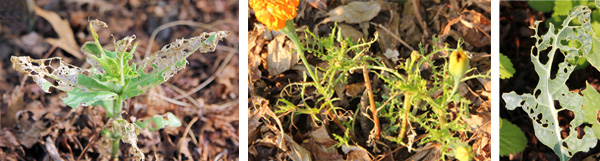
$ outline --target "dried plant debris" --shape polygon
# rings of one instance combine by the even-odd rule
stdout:
[[[220,32],[203,33],[202,35],[188,39],[179,39],[172,43],[164,46],[161,50],[157,51],[153,56],[154,60],[152,63],[156,68],[154,69],[157,71],[166,71],[161,75],[165,81],[172,77],[176,73],[181,70],[185,68],[186,58],[197,50],[202,53],[211,52],[215,50],[217,45],[217,42],[228,36],[231,33],[227,31],[218,31]]]
[[[33,77],[34,81],[46,92],[49,93],[49,88],[54,87],[64,91],[69,91],[73,90],[73,87],[77,85],[77,75],[85,71],[79,68],[69,64],[65,64],[60,57],[51,58],[45,59],[33,59],[28,56],[12,56],[11,61],[13,64],[13,69],[23,74]],[[56,81],[52,81],[52,79]]]

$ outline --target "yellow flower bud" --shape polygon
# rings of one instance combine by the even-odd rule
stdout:
[[[450,54],[449,65],[449,70],[450,74],[454,77],[455,80],[459,81],[463,76],[468,69],[469,69],[470,61],[469,57],[461,50],[463,49],[459,49],[455,51],[454,51]]]
[[[470,161],[472,159],[473,155],[471,147],[468,145],[465,145],[461,146],[455,147],[454,152],[455,154],[455,158],[460,161]]]

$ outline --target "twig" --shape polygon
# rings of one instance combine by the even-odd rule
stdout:
[[[385,31],[398,41],[403,45],[412,51],[416,50],[413,48],[404,41],[398,36],[392,32],[388,29],[383,26],[384,25],[378,24],[372,22],[370,23],[384,30]]]
[[[373,116],[373,120],[375,125],[375,137],[376,139],[380,139],[380,127],[377,110],[375,106],[373,95],[373,91],[371,85],[370,77],[369,76],[369,72],[367,68],[366,69],[366,65],[367,64],[363,65],[363,75],[366,87],[366,89],[368,92],[369,99],[371,111]]]
[[[229,62],[237,51],[231,50],[229,54],[227,56],[223,61],[215,73],[210,77],[198,86],[191,90],[181,95],[174,98],[176,100],[186,97],[196,92],[205,87],[210,83],[217,77],[217,73],[221,73],[225,68],[228,63],[229,65]],[[234,42],[234,46],[238,46],[235,44]]]
[[[191,106],[190,105],[190,104],[176,100],[170,98],[162,95],[158,95],[159,98],[171,103],[185,107]]]
[[[166,82],[167,83],[163,83],[167,86],[175,91],[181,95],[184,95],[185,93],[186,92],[177,87],[171,84]],[[188,95],[185,98],[189,100],[193,105],[199,108],[200,108],[200,103]]]
[[[87,144],[79,156],[76,161],[79,161],[81,158],[85,153],[91,144],[92,146],[96,140],[97,136],[96,138],[97,135],[93,135],[93,137],[91,139],[90,143]]]
[[[54,45],[53,45],[50,50],[47,50],[49,51],[45,53],[47,54],[44,54],[43,58],[45,59],[49,57],[49,55],[58,47]]]
[[[178,145],[177,145],[179,153],[179,159],[182,160],[181,152],[182,148],[181,146],[185,140],[192,125],[197,121],[199,117],[194,117],[188,124],[186,127],[185,131],[184,129],[183,137],[178,141]]]
[[[412,4],[414,13],[418,23],[421,27],[425,36],[427,36],[429,35],[427,31],[427,26],[425,25],[423,20],[418,9],[419,1],[415,0],[412,0]]]
[[[376,161],[380,161],[382,160],[389,155],[392,154],[397,151],[407,146],[402,145],[400,146],[394,150],[389,153],[387,153],[384,155],[379,159]],[[414,141],[417,141],[423,138],[429,134],[424,134],[423,135],[416,137],[418,138]]]

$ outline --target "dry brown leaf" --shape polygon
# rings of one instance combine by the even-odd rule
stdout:
[[[348,161],[368,161],[373,160],[369,154],[369,152],[365,149],[361,147],[357,146],[350,146],[342,145],[342,151],[347,154],[346,159]]]
[[[315,130],[310,133],[310,138],[306,140],[302,143],[303,148],[304,147],[311,152],[311,153],[315,158],[315,160],[343,160],[343,156],[339,154],[338,155],[337,148],[330,148],[333,146],[338,143],[336,142],[338,141],[333,140],[329,135],[324,125]]]
[[[322,21],[325,22],[334,21],[337,22],[344,22],[352,24],[355,24],[371,20],[378,14],[381,9],[380,3],[373,1],[369,2],[351,2],[346,5],[337,7],[329,12],[328,15],[329,17]]]
[[[358,40],[364,39],[363,33],[360,32],[360,31],[349,25],[343,24],[338,24],[338,26],[341,32],[344,39],[350,38],[353,42],[358,42]]]
[[[22,36],[18,39],[15,40],[15,44],[20,47],[27,52],[32,54],[34,56],[38,57],[42,57],[43,53],[49,49],[50,45],[49,44],[44,42],[42,36],[36,32],[31,32],[27,34]]]
[[[24,152],[20,144],[15,136],[11,131],[5,129],[4,128],[0,134],[0,147],[7,148],[13,150],[18,149],[22,152]]]
[[[61,161],[63,160],[60,156],[53,140],[51,137],[47,137],[45,140],[45,144],[46,150],[52,159],[57,161]]]
[[[85,57],[79,52],[79,46],[74,38],[73,32],[71,28],[68,20],[63,20],[59,15],[54,12],[44,10],[34,5],[35,14],[47,20],[52,26],[59,37],[58,39],[54,38],[46,38],[45,41],[53,45],[61,48],[80,60]]]
[[[307,150],[294,141],[288,134],[284,134],[284,139],[287,145],[288,151],[286,152],[288,157],[289,157],[294,161],[308,161],[312,160],[311,157],[311,153]]]
[[[289,69],[299,61],[299,57],[297,52],[292,53],[293,47],[291,40],[290,42],[285,35],[277,35],[268,45],[268,49],[267,62],[266,66],[268,71],[271,76],[277,75]]]
[[[255,26],[254,30],[249,32],[248,51],[248,72],[249,82],[254,82],[260,79],[262,73],[259,68],[262,60],[261,58],[261,54],[263,51],[263,47],[265,46],[266,40],[264,36],[266,31],[261,29],[260,30],[260,25],[256,25],[258,26]],[[253,89],[252,83],[250,83],[250,89]]]
[[[423,33],[415,22],[415,15],[414,9],[412,5],[412,1],[407,1],[404,5],[399,28],[399,36],[408,44],[417,44],[421,42],[421,37],[423,37]]]

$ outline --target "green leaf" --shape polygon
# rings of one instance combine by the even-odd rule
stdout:
[[[597,140],[591,128],[586,126],[582,130],[586,133],[579,138],[575,128],[579,127],[586,122],[584,112],[582,108],[584,98],[575,92],[571,92],[565,84],[570,75],[576,66],[572,65],[565,61],[558,63],[558,68],[555,76],[551,76],[554,58],[556,53],[563,53],[566,59],[573,58],[579,56],[586,56],[591,50],[593,32],[589,22],[591,10],[584,6],[580,6],[572,9],[568,16],[563,22],[563,29],[555,30],[554,25],[550,24],[548,32],[540,37],[537,33],[537,27],[540,22],[536,21],[534,26],[536,43],[531,55],[531,60],[534,65],[535,70],[539,77],[539,81],[533,93],[527,93],[519,95],[514,92],[504,93],[502,97],[506,103],[507,109],[513,110],[520,106],[533,120],[533,125],[537,139],[542,143],[553,149],[562,161],[568,160],[576,153],[580,151],[587,151],[591,148],[596,146]],[[573,112],[574,116],[568,127],[569,135],[564,138],[561,135],[562,130],[559,124],[558,117],[558,113],[567,110]],[[544,65],[540,59],[540,55],[547,52],[548,60]],[[567,45],[572,41],[577,41],[583,45],[580,46]],[[569,23],[575,19],[579,20],[580,25],[574,25]],[[560,106],[555,105],[555,101],[559,102]]]
[[[180,121],[176,116],[169,112],[167,114],[163,115],[157,115],[150,119],[145,121],[139,121],[135,123],[142,128],[147,128],[151,131],[153,131],[164,128],[167,126],[176,127],[182,126]]]
[[[511,61],[508,57],[501,53],[500,54],[500,78],[502,79],[506,79],[511,78],[516,71],[513,66],[513,65]]]
[[[519,127],[513,124],[509,121],[505,119],[501,119],[500,132],[500,156],[507,156],[510,154],[517,153],[523,151],[525,148],[527,143],[527,139],[524,134]]]
[[[112,91],[113,89],[109,87],[108,83],[106,82],[102,82],[96,79],[95,79],[83,74],[79,74],[78,77],[78,84],[89,88],[90,89],[102,90],[107,91]]]
[[[115,117],[117,113],[122,112],[120,111],[115,111],[114,106],[114,100],[100,100],[93,104],[93,106],[102,106],[106,111],[108,119],[109,118],[111,118]]]
[[[597,69],[595,70],[600,70],[600,38],[595,37],[593,40],[592,54],[591,52],[587,57],[588,62],[594,67]]]
[[[534,9],[545,13],[547,12],[551,12],[554,6],[554,1],[540,0],[530,0],[527,2],[530,7]]]
[[[592,128],[597,139],[600,139],[600,122],[598,122],[597,118],[600,107],[600,95],[590,84],[586,82],[586,89],[582,91],[583,96],[584,94],[583,103],[583,109],[587,123],[592,124]]]
[[[73,108],[77,108],[79,104],[85,103],[86,104],[94,104],[98,101],[115,99],[118,95],[115,93],[107,91],[97,91],[85,92],[78,90],[74,90],[70,92],[67,92],[68,96],[67,98],[63,98],[63,102],[67,105]]]
[[[99,48],[98,47],[95,43],[96,42],[87,41],[89,42],[85,42],[83,46],[81,47],[81,51],[88,54],[100,55],[100,53],[101,53]]]

